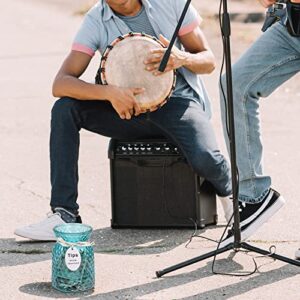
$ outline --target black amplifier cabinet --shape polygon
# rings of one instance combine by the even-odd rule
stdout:
[[[149,228],[153,227],[162,228],[172,228],[193,227],[196,225],[190,220],[193,219],[201,229],[207,225],[217,224],[216,201],[216,197],[212,186],[194,173],[184,158],[175,145],[163,140],[150,140],[131,142],[119,141],[112,139],[109,146],[109,153],[111,173],[111,187],[112,215],[111,226],[114,228]]]

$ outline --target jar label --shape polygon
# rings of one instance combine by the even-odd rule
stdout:
[[[65,263],[68,269],[72,271],[75,271],[80,267],[81,263],[81,256],[79,250],[75,247],[71,247],[66,251],[65,258]]]

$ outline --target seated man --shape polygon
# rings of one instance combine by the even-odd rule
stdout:
[[[180,148],[196,173],[210,181],[221,198],[231,195],[231,179],[229,165],[219,150],[210,121],[210,109],[207,94],[198,74],[207,74],[213,72],[215,65],[214,57],[199,26],[201,20],[194,7],[190,8],[180,31],[177,46],[173,52],[166,70],[178,69],[177,85],[170,101],[160,109],[143,115],[135,96],[144,92],[143,87],[125,88],[109,85],[104,86],[87,83],[79,79],[88,66],[96,50],[102,52],[116,38],[129,32],[142,32],[158,38],[164,43],[169,43],[163,36],[170,40],[185,4],[185,0],[168,0],[164,1],[150,0],[100,0],[87,14],[74,42],[72,50],[64,62],[55,79],[53,86],[53,95],[61,98],[54,105],[52,111],[50,149],[52,191],[50,204],[53,213],[39,223],[17,229],[14,234],[36,240],[55,240],[53,227],[64,222],[82,222],[78,212],[79,207],[77,203],[79,132],[82,128],[105,136],[120,139],[135,139],[148,137],[165,136],[174,141]],[[163,55],[149,54],[144,67],[158,76],[158,65]],[[224,204],[230,204],[229,200],[223,199]]]
[[[235,119],[235,130],[237,141],[236,145],[237,155],[237,163],[239,170],[239,194],[241,229],[241,239],[245,240],[249,237],[269,219],[285,204],[285,200],[278,192],[271,188],[271,177],[266,174],[263,169],[263,146],[261,136],[259,105],[260,99],[268,96],[281,85],[295,75],[300,72],[300,37],[292,36],[284,25],[278,22],[265,32],[243,55],[233,66],[233,95]],[[226,112],[224,104],[223,93],[221,98],[224,133],[226,128],[226,123],[225,118]],[[230,230],[222,246],[232,242],[234,238],[234,231]],[[259,0],[263,6],[267,8],[275,3],[275,0]],[[300,5],[300,0],[292,0],[291,2],[296,4]],[[300,248],[296,253],[296,258],[300,259]],[[226,81],[224,75],[223,80],[223,87],[226,88]]]

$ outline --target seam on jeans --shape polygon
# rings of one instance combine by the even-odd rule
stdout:
[[[250,166],[250,186],[253,193],[255,193],[256,190],[253,178],[254,176],[253,161],[249,145],[250,145],[250,129],[249,120],[247,116],[248,115],[247,112],[246,105],[247,97],[245,96],[243,100],[243,106],[242,104],[243,110],[244,121],[245,125],[247,134],[246,136],[247,140],[247,146],[246,144],[247,149],[247,153],[249,161],[251,162],[249,168]]]

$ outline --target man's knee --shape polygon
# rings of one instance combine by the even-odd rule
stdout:
[[[220,152],[212,151],[205,151],[207,152],[203,152],[191,161],[194,171],[201,176],[208,179],[215,180],[222,178],[228,174],[229,166],[229,165],[223,156]]]
[[[76,107],[77,101],[77,100],[71,98],[65,97],[63,97],[56,101],[53,106],[52,109],[51,114],[52,112],[52,118],[57,116],[66,117],[70,115],[70,111],[72,113]]]

